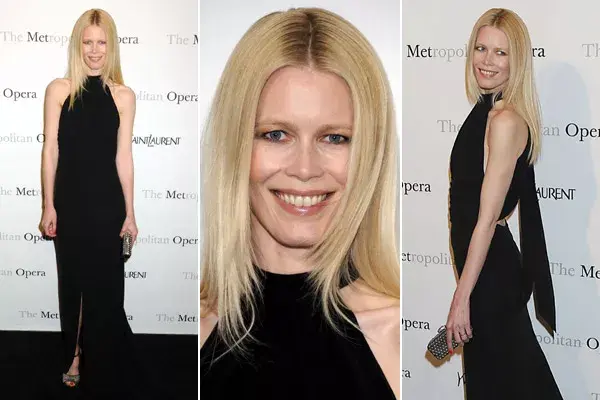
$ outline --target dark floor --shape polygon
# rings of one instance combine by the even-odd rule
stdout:
[[[61,381],[61,367],[60,332],[0,331],[0,399],[20,400],[85,399],[89,397],[83,393],[84,370],[82,368],[82,388],[71,389],[64,386]],[[140,398],[149,399],[187,400],[198,399],[198,335],[172,335],[136,334],[135,340],[146,367],[147,383],[143,383],[148,393]],[[105,400],[120,400],[118,396]]]

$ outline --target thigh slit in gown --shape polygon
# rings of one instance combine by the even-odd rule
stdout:
[[[59,157],[55,180],[54,201],[57,214],[57,235],[55,239],[59,288],[59,306],[64,347],[64,372],[68,370],[74,357],[77,341],[83,350],[82,385],[98,388],[98,394],[103,390],[109,391],[126,364],[123,360],[130,359],[132,334],[124,309],[124,261],[121,255],[120,231],[125,218],[125,201],[116,166],[117,138],[120,121],[118,111],[109,88],[104,86],[100,77],[89,76],[81,95],[77,97],[73,108],[69,110],[70,96],[65,101],[61,111],[58,134]],[[82,321],[81,329],[78,336],[80,309]]]
[[[508,225],[497,224],[486,259],[470,299],[470,315],[474,338],[464,346],[464,360],[466,396],[468,400],[517,399],[563,399],[533,329],[527,307],[528,299],[533,295],[539,316],[552,333],[556,331],[554,295],[541,216],[536,190],[534,170],[527,160],[528,151],[531,145],[529,137],[526,149],[518,160],[499,220],[507,218],[519,203],[520,235],[521,251],[514,241]],[[472,234],[477,223],[484,172],[484,143],[488,115],[493,103],[492,94],[485,94],[474,107],[459,131],[452,150],[450,165],[451,171],[450,200],[451,241],[457,272],[462,275]]]

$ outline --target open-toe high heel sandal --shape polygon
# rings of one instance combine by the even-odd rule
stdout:
[[[72,375],[67,373],[63,373],[62,378],[62,382],[67,386],[72,388],[76,387],[79,383],[80,379],[80,374]],[[74,356],[74,358],[79,357],[79,368],[81,365],[81,358],[82,350],[80,349],[78,353]]]

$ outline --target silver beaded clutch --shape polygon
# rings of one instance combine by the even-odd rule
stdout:
[[[437,335],[428,343],[427,348],[430,353],[437,359],[440,360],[446,357],[449,353],[449,351],[446,340],[446,327],[442,326],[438,331]],[[452,338],[452,343],[453,349],[458,347],[460,345],[454,341],[454,338]]]
[[[133,241],[132,239],[132,235],[128,232],[126,232],[123,237],[122,252],[123,257],[127,260],[130,256],[131,257]]]

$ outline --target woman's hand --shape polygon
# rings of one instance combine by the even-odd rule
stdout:
[[[49,237],[56,237],[57,229],[57,215],[54,207],[48,207],[44,209],[39,227],[42,234]]]
[[[450,309],[446,326],[446,337],[448,348],[451,354],[453,353],[452,341],[452,337],[454,337],[454,341],[460,344],[463,344],[469,341],[472,337],[472,329],[470,321],[470,303],[469,296],[460,294],[457,288],[455,292]]]
[[[120,234],[121,239],[127,231],[128,232],[130,233],[132,237],[132,243],[133,245],[136,241],[138,233],[138,230],[134,216],[127,216],[124,222]]]

